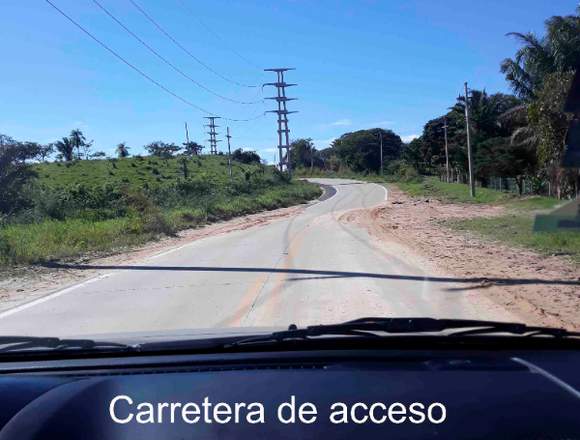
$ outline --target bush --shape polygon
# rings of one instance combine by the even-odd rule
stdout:
[[[403,161],[390,161],[385,168],[385,173],[387,177],[395,181],[403,182],[408,183],[418,183],[422,181],[422,177],[416,169],[411,165]]]

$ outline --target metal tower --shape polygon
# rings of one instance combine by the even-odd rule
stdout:
[[[217,139],[217,133],[215,129],[220,126],[215,125],[215,120],[221,118],[217,116],[204,117],[209,120],[209,124],[204,125],[205,127],[209,127],[209,132],[208,130],[209,137],[208,141],[210,145],[210,154],[215,155],[218,153],[217,147],[217,143],[221,141]]]
[[[291,173],[290,148],[288,121],[288,114],[297,112],[295,111],[288,111],[287,106],[287,102],[297,98],[290,98],[286,96],[286,87],[296,86],[297,84],[286,83],[284,79],[284,72],[291,70],[296,70],[293,68],[271,68],[264,71],[276,72],[277,78],[276,82],[262,84],[265,86],[274,86],[277,90],[277,96],[265,98],[277,101],[277,109],[269,112],[278,114],[278,131],[279,167],[280,171],[287,170],[290,175]]]

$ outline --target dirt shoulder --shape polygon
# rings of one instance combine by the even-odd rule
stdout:
[[[389,187],[389,200],[381,205],[370,210],[351,212],[344,215],[342,220],[358,223],[381,241],[396,242],[407,252],[409,258],[419,255],[420,261],[414,262],[425,268],[426,272],[439,276],[450,274],[462,281],[453,284],[458,293],[484,296],[526,322],[552,326],[580,329],[580,267],[561,257],[547,257],[529,250],[509,246],[488,240],[468,232],[459,232],[441,224],[443,220],[498,216],[506,212],[501,206],[452,204],[430,199],[410,197],[395,187]]]
[[[253,214],[226,221],[211,224],[200,228],[184,230],[180,232],[174,237],[165,237],[133,249],[123,249],[105,256],[88,256],[81,259],[71,260],[66,262],[100,265],[121,265],[134,263],[176,247],[182,246],[203,238],[245,229],[266,224],[279,219],[299,214],[309,204],[303,204],[296,206]],[[7,269],[0,272],[0,311],[6,310],[100,275],[104,270],[82,270],[67,268],[54,268],[38,265]]]

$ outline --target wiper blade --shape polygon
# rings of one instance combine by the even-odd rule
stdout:
[[[404,334],[437,333],[449,330],[460,330],[447,335],[452,336],[483,335],[485,334],[503,333],[526,336],[551,336],[560,338],[565,337],[579,337],[580,333],[558,328],[529,326],[521,323],[458,319],[410,318],[367,317],[336,324],[324,325],[316,325],[300,328],[293,324],[285,331],[274,332],[268,335],[246,338],[230,344],[228,346],[239,346],[249,344],[270,343],[313,338],[320,336],[351,336],[379,338],[383,335]]]
[[[5,353],[11,353],[25,351],[36,351],[37,349],[50,350],[105,350],[109,349],[116,350],[124,350],[129,351],[134,348],[126,344],[104,341],[96,341],[89,339],[63,339],[55,337],[14,336],[0,336],[0,354]]]

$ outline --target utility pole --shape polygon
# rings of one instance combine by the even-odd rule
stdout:
[[[475,183],[473,169],[473,156],[471,148],[470,136],[469,113],[469,105],[468,86],[467,82],[464,83],[465,95],[465,109],[466,129],[467,141],[468,163],[469,177],[470,197],[475,198]]]
[[[232,180],[232,170],[231,153],[231,149],[230,142],[231,136],[229,130],[229,125],[227,128],[227,134],[226,134],[228,149],[228,170],[230,181]]]
[[[383,143],[382,132],[380,128],[379,130],[380,148],[380,175],[383,176]]]
[[[268,112],[277,114],[278,132],[279,167],[280,171],[287,171],[290,176],[292,172],[291,167],[290,147],[288,121],[288,114],[297,112],[295,111],[288,111],[287,106],[287,102],[297,98],[290,98],[286,96],[286,87],[296,86],[296,84],[286,83],[284,79],[284,72],[296,69],[292,68],[271,68],[269,69],[263,69],[266,71],[275,72],[277,76],[276,82],[262,84],[265,86],[274,86],[277,90],[277,96],[265,98],[277,101],[277,109]]]
[[[447,131],[448,127],[447,123],[447,119],[448,118],[444,117],[444,123],[443,127],[444,131],[445,153],[446,165],[446,182],[449,183],[450,181],[449,157],[448,154],[448,133]]]
[[[189,137],[188,126],[187,122],[184,123],[185,127],[186,142],[188,145],[190,141]]]
[[[210,128],[208,132],[209,136],[208,142],[210,143],[210,154],[215,155],[218,153],[217,148],[217,142],[221,142],[217,138],[217,134],[216,129],[215,120],[221,117],[215,116],[204,117],[209,120],[209,124],[204,125]]]

